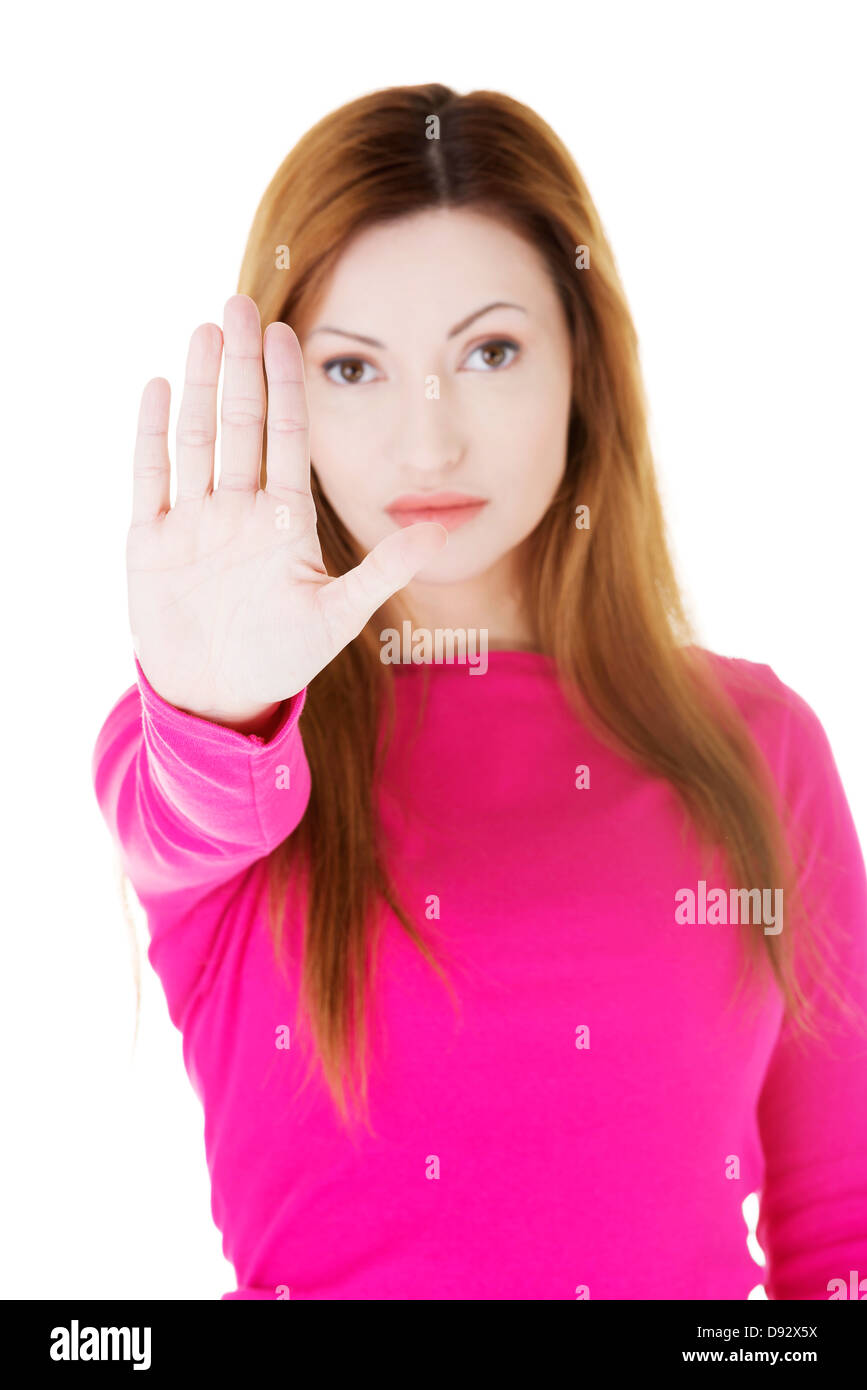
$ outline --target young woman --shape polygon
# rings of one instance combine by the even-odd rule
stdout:
[[[679,605],[653,474],[634,329],[598,214],[569,153],[534,112],[502,95],[432,86],[379,91],[326,117],[292,150],[263,197],[224,322],[194,331],[177,426],[175,503],[170,505],[169,383],[155,378],[142,395],[128,549],[129,603],[138,679],[110,713],[95,750],[96,793],[149,921],[150,948],[203,1110],[214,1214],[239,1283],[226,1299],[743,1299],[763,1279],[770,1298],[827,1299],[867,1261],[867,884],[853,821],[819,720],[766,666],[715,656],[692,643]],[[742,1200],[760,1189],[764,1276],[747,1249]],[[219,468],[215,476],[218,377],[223,357]]]

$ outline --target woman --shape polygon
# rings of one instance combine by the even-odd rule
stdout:
[[[715,656],[690,642],[668,556],[652,465],[634,329],[599,217],[569,153],[534,112],[503,95],[430,86],[378,91],[324,118],[291,152],[263,197],[224,322],[193,333],[176,436],[176,501],[170,506],[169,383],[155,378],[142,395],[127,566],[137,681],[107,718],[95,755],[96,793],[148,918],[151,951],[203,1110],[214,1214],[239,1283],[225,1298],[542,1299],[746,1298],[761,1276],[747,1249],[741,1201],[759,1188],[769,1297],[823,1299],[867,1261],[867,886],[853,821],[817,716],[765,666]],[[218,373],[224,351],[220,469],[215,479]]]

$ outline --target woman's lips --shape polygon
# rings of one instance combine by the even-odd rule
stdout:
[[[418,522],[435,521],[451,532],[471,520],[487,505],[487,499],[444,493],[424,495],[417,494],[396,499],[385,510],[400,527],[405,528]]]

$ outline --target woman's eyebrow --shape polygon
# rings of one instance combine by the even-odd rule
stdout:
[[[505,301],[495,301],[475,311],[451,329],[447,335],[447,340],[452,338],[462,331],[478,318],[496,308],[514,308],[526,314],[527,310],[523,306]],[[312,337],[315,333],[328,332],[360,341],[384,350],[386,345],[373,338],[344,330],[328,325],[320,325],[309,332],[308,337]]]

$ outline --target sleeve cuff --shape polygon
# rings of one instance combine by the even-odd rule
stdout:
[[[306,688],[284,701],[276,727],[268,739],[256,734],[245,734],[181,710],[167,702],[154,690],[144,673],[136,656],[134,656],[136,675],[144,716],[155,729],[173,730],[219,746],[225,749],[232,747],[251,753],[258,748],[274,748],[289,740],[296,727],[305,703]]]

